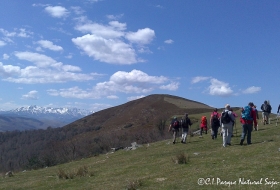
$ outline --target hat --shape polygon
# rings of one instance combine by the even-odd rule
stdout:
[[[252,107],[253,106],[254,106],[253,102],[249,102],[249,104],[248,105]]]

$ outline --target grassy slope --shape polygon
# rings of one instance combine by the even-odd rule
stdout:
[[[238,121],[237,128],[238,137],[232,137],[232,147],[222,148],[222,138],[219,136],[217,140],[212,140],[209,134],[205,135],[201,138],[188,136],[188,143],[184,144],[178,143],[174,145],[170,143],[171,139],[147,145],[144,145],[136,150],[130,151],[121,150],[103,155],[48,168],[37,170],[17,173],[12,177],[0,178],[0,189],[88,189],[125,189],[135,183],[139,182],[138,189],[229,189],[224,185],[207,185],[199,186],[197,182],[199,178],[209,178],[215,181],[219,178],[224,181],[237,181],[241,178],[258,181],[263,178],[262,185],[232,185],[230,189],[280,189],[280,161],[279,153],[280,144],[280,124],[275,128],[275,120],[269,125],[264,125],[260,124],[260,130],[252,132],[252,145],[239,146],[241,127]],[[85,177],[75,177],[72,179],[59,179],[57,176],[59,168],[67,172],[73,172],[82,166],[88,167],[89,172],[95,174],[89,178],[89,174]],[[186,164],[175,164],[172,159],[181,153],[183,153],[189,157],[189,162]],[[279,184],[272,188],[264,183],[265,178],[279,182]],[[198,118],[203,114],[190,116]]]

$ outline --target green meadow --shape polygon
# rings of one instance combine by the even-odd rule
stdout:
[[[0,189],[32,189],[36,190],[65,189],[95,189],[99,190],[146,189],[174,190],[197,189],[280,189],[280,123],[272,116],[271,124],[267,125],[259,124],[259,131],[252,131],[252,145],[246,145],[246,139],[243,146],[239,146],[241,130],[241,125],[238,120],[233,134],[232,141],[232,146],[222,147],[222,137],[218,136],[217,140],[212,140],[210,134],[203,134],[202,139],[197,136],[188,136],[187,144],[181,144],[179,137],[176,144],[172,144],[172,138],[170,133],[170,139],[148,144],[144,144],[135,150],[120,150],[56,166],[36,170],[16,172],[11,177],[7,177],[4,173],[0,179]],[[200,118],[202,114],[190,115],[191,119]],[[193,132],[197,127],[196,123],[192,127]],[[208,116],[211,113],[204,113]]]

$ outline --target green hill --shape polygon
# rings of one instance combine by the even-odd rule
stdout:
[[[252,145],[239,145],[241,130],[241,126],[239,122],[234,130],[234,136],[232,139],[232,145],[225,148],[222,147],[222,139],[220,135],[217,140],[212,140],[209,134],[204,134],[202,139],[197,136],[188,137],[187,144],[181,144],[178,139],[176,144],[171,144],[171,133],[170,139],[148,144],[144,144],[135,150],[119,150],[113,153],[109,153],[68,163],[42,169],[14,173],[12,177],[7,177],[3,174],[3,178],[0,178],[1,189],[67,189],[96,189],[100,190],[104,189],[159,189],[163,190],[184,189],[230,189],[250,189],[280,189],[280,174],[279,170],[280,164],[280,124],[276,125],[276,121],[274,118],[269,125],[265,125],[259,124],[259,131],[252,131]],[[198,119],[202,115],[207,115],[211,113],[206,113],[189,115],[192,119]],[[183,161],[187,162],[183,164],[177,163]],[[204,183],[202,186],[197,183]],[[197,126],[193,126],[193,131],[196,127]]]

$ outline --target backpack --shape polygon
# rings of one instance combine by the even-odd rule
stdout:
[[[201,122],[203,125],[207,125],[207,120],[206,116],[202,116],[201,121]]]
[[[244,120],[253,120],[253,117],[252,119],[251,114],[252,108],[248,106],[245,106],[244,110],[242,111],[241,116]]]
[[[218,117],[218,113],[215,114],[213,111],[212,120],[213,125],[218,126],[220,126],[220,122]]]
[[[181,124],[183,128],[184,127],[185,128],[189,126],[187,125],[192,125],[189,119],[190,118],[185,118],[181,120]]]
[[[228,124],[231,120],[231,118],[229,114],[228,115],[228,111],[224,111],[223,113],[222,111],[221,122],[224,124]]]
[[[179,122],[180,121],[176,120],[174,121],[172,126],[174,127],[172,128],[178,128],[179,126]]]
[[[264,105],[264,111],[268,113],[271,113],[271,107],[268,103],[267,105]]]

